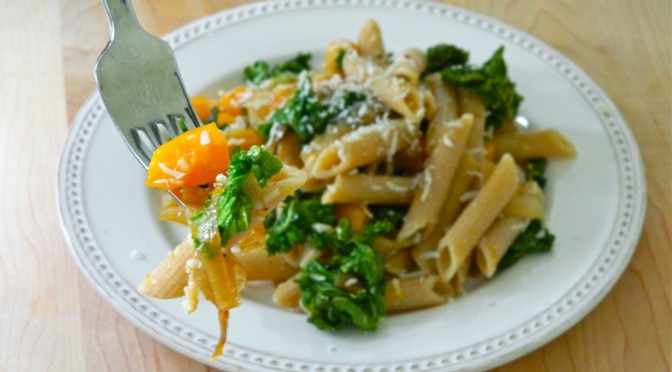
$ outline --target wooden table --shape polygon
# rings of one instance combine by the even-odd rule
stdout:
[[[58,223],[55,197],[57,162],[69,124],[85,99],[95,90],[92,67],[107,38],[107,25],[99,0],[4,0],[0,2],[0,164],[0,241],[4,241],[0,262],[0,371],[114,371],[129,370],[196,371],[208,368],[174,352],[145,335],[117,314],[92,288],[71,259]],[[647,213],[642,237],[630,266],[605,300],[578,325],[542,348],[499,369],[509,371],[534,370],[573,371],[662,371],[671,369],[671,217],[671,73],[670,2],[666,0],[555,1],[498,0],[484,1],[451,0],[446,2],[496,17],[542,39],[581,66],[611,96],[629,122],[641,148],[646,168],[648,192]],[[201,16],[242,3],[238,0],[134,0],[141,21],[155,34],[163,34]]]

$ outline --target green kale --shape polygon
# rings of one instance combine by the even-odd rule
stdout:
[[[301,291],[301,305],[310,315],[308,320],[321,330],[339,330],[350,324],[369,331],[374,331],[384,316],[384,295],[386,283],[384,277],[384,260],[381,254],[368,245],[360,242],[356,235],[349,229],[349,221],[341,220],[336,228],[320,235],[325,235],[319,244],[328,244],[332,254],[328,260],[313,260],[306,265],[295,280]]]
[[[328,125],[332,123],[336,118],[357,102],[365,100],[366,96],[361,93],[346,91],[332,99],[333,102],[325,103],[320,102],[316,94],[312,89],[310,78],[299,80],[299,87],[292,97],[285,106],[274,111],[267,123],[263,124],[258,128],[260,133],[268,139],[271,129],[275,125],[286,125],[300,138],[303,143],[308,143],[317,135],[324,133]]]
[[[364,227],[361,235],[364,243],[370,244],[377,238],[388,234],[399,229],[408,210],[408,208],[406,207],[379,206],[381,207],[372,207],[373,222],[365,226]]]
[[[343,67],[343,60],[347,52],[346,53],[346,49],[341,48],[338,53],[336,59],[336,69],[341,72],[344,72]]]
[[[311,80],[307,78],[300,81],[298,89],[285,106],[273,112],[268,123],[263,124],[260,128],[260,132],[268,137],[270,130],[273,125],[286,125],[291,128],[298,137],[305,143],[309,142],[314,136],[324,132],[331,117],[328,106],[321,104],[311,86]]]
[[[228,181],[217,201],[217,222],[223,246],[233,236],[249,227],[251,219],[251,213],[255,203],[250,196],[245,193],[243,187],[249,175],[253,174],[261,187],[265,187],[269,178],[278,173],[282,168],[282,163],[263,147],[253,146],[248,152],[237,148],[232,156],[228,173]]]
[[[545,175],[547,164],[547,159],[543,158],[537,158],[533,159],[530,159],[525,162],[525,169],[526,177],[528,181],[536,181],[538,185],[542,188],[544,188],[546,184],[546,180]]]
[[[515,90],[515,85],[507,75],[507,66],[503,58],[504,48],[500,47],[486,63],[480,68],[468,65],[446,68],[441,71],[442,79],[457,88],[466,90],[482,98],[489,113],[486,122],[486,126],[497,128],[506,121],[514,118],[523,98]]]
[[[205,201],[204,206],[191,217],[189,221],[189,225],[191,232],[191,236],[196,250],[207,259],[213,259],[219,247],[213,243],[217,235],[218,228],[217,223],[217,214],[216,207],[212,202],[212,198],[208,197]]]
[[[299,53],[296,57],[281,64],[276,66],[270,66],[266,61],[257,61],[245,68],[243,74],[244,72],[245,79],[255,85],[260,85],[263,81],[280,76],[288,74],[298,74],[303,71],[311,69],[310,62],[312,55],[308,53]]]
[[[443,69],[458,65],[462,65],[466,64],[469,58],[469,53],[466,51],[453,45],[443,44],[438,44],[438,45],[428,48],[426,52],[427,64],[426,68],[423,74],[426,75],[443,70]]]
[[[552,248],[555,236],[548,231],[542,224],[540,220],[534,220],[531,221],[527,228],[515,240],[500,261],[498,265],[497,271],[502,271],[516,263],[520,259],[529,253],[549,252]]]
[[[308,197],[304,194],[298,193],[286,199],[283,208],[278,208],[275,213],[269,214],[264,221],[264,225],[266,229],[266,249],[269,254],[285,253],[289,251],[294,244],[300,244],[306,242],[311,235],[318,234],[313,230],[313,225],[317,223],[333,225],[335,218],[333,210],[333,205],[325,205],[321,204],[319,197]]]

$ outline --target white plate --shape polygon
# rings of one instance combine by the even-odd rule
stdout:
[[[375,334],[351,330],[335,333],[320,332],[306,322],[304,315],[279,309],[268,302],[266,286],[249,286],[242,306],[232,312],[225,356],[211,363],[207,360],[217,340],[217,320],[214,308],[205,302],[194,315],[183,315],[179,301],[155,301],[141,296],[134,288],[186,232],[156,220],[156,195],[144,187],[144,172],[119,137],[97,93],[83,105],[73,124],[62,155],[58,185],[62,223],[74,257],[87,277],[116,310],[152,337],[179,352],[207,364],[224,369],[321,371],[409,371],[489,368],[510,361],[546,343],[576,323],[608,293],[628,263],[639,237],[644,213],[645,189],[643,171],[637,146],[623,118],[605,93],[577,66],[535,38],[498,21],[474,13],[444,5],[403,0],[287,0],[232,9],[193,23],[165,38],[174,46],[188,92],[213,92],[217,84],[235,84],[244,66],[260,58],[275,61],[294,56],[299,51],[314,52],[319,59],[329,41],[345,38],[354,39],[365,20],[373,17],[380,23],[388,50],[413,46],[424,48],[445,41],[471,50],[472,60],[482,62],[500,45],[505,45],[510,74],[525,98],[521,110],[538,128],[558,128],[578,149],[577,159],[551,162],[549,171],[548,224],[557,237],[553,253],[530,257],[452,303],[430,309],[388,317]],[[142,261],[131,257],[133,249],[146,256]]]

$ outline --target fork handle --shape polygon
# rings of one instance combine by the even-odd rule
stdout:
[[[110,40],[113,40],[117,33],[124,33],[127,31],[136,31],[139,29],[144,31],[137,18],[134,11],[130,0],[102,0],[109,22]]]

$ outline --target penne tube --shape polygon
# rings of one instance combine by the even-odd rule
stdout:
[[[327,179],[347,172],[358,167],[378,162],[387,158],[392,158],[395,153],[408,147],[417,134],[414,127],[404,120],[387,120],[372,125],[361,127],[327,146],[316,158],[310,170],[310,177],[318,179]]]
[[[289,165],[299,168],[303,167],[303,162],[301,158],[301,142],[298,136],[291,131],[286,131],[284,135],[276,145],[275,154],[283,163]]]
[[[531,220],[525,218],[511,217],[504,216],[497,219],[485,234],[478,244],[476,251],[476,263],[481,273],[488,278],[491,278],[495,273],[499,262],[518,235],[525,230]]]
[[[417,267],[414,260],[410,249],[404,249],[402,250],[398,250],[387,256],[385,260],[385,268],[387,272],[396,275],[404,274],[410,272],[417,271]]]
[[[372,93],[383,103],[412,122],[417,126],[424,117],[426,112],[424,103],[425,97],[418,88],[416,84],[413,84],[402,78],[387,74],[381,67],[366,59],[353,53],[347,53],[343,59],[343,67],[345,75],[365,84]]]
[[[395,204],[410,204],[413,197],[413,191],[415,187],[414,177],[385,176],[361,174],[348,175],[350,174],[343,174],[336,177],[334,182],[327,186],[326,190],[322,195],[322,204],[341,203]]]
[[[576,151],[573,145],[561,134],[554,129],[542,131],[500,135],[492,138],[497,156],[500,156],[505,153],[509,153],[518,161],[543,157],[553,157],[570,158],[576,156]]]
[[[484,102],[481,98],[463,90],[459,94],[459,108],[461,113],[471,113],[474,117],[474,125],[467,143],[467,149],[476,160],[480,159],[485,155],[484,136],[485,132],[486,110]]]
[[[380,237],[373,241],[373,248],[380,252],[384,257],[390,255],[396,251],[408,248],[418,243],[414,240],[398,241],[384,237]]]
[[[502,214],[506,216],[530,219],[545,219],[545,214],[543,209],[544,201],[544,197],[543,192],[537,183],[533,181],[528,181],[518,189],[516,193],[502,211]]]
[[[447,196],[438,218],[438,223],[427,238],[421,241],[417,246],[413,247],[412,252],[415,261],[419,267],[433,273],[437,273],[436,262],[438,256],[437,247],[439,242],[445,233],[448,226],[452,225],[466,203],[463,199],[463,197],[479,179],[476,164],[472,157],[464,150]]]
[[[472,115],[464,115],[458,120],[445,123],[436,131],[438,145],[433,146],[421,177],[419,186],[416,190],[410,208],[403,225],[398,235],[398,240],[405,240],[419,232],[424,238],[429,235],[436,224],[442,207],[446,199],[448,191],[472,126],[473,120]]]
[[[435,306],[446,302],[448,299],[457,295],[456,291],[448,284],[441,282],[437,275],[425,275],[423,276],[403,279],[395,278],[389,281],[384,295],[385,309],[388,312],[393,312],[404,311]]]
[[[291,277],[278,285],[274,290],[272,298],[275,303],[280,306],[285,308],[292,309],[298,309],[300,305],[301,292],[298,284],[294,282],[295,277]]]
[[[417,86],[421,74],[424,70],[426,66],[426,58],[424,52],[416,48],[410,48],[398,55],[387,69],[385,74],[387,74],[404,79]]]
[[[385,65],[387,60],[381,32],[377,22],[373,20],[368,20],[360,30],[358,37],[358,44],[360,52],[363,57],[368,58],[379,65]]]
[[[247,281],[255,281],[266,280],[276,282],[283,281],[293,276],[298,272],[298,268],[290,264],[283,254],[269,256],[265,249],[257,249],[252,251],[236,253],[237,258],[247,275]]]
[[[434,73],[425,78],[426,83],[434,97],[434,100],[436,104],[436,112],[428,127],[426,136],[428,139],[437,138],[436,134],[434,132],[444,123],[456,119],[459,115],[458,101],[457,94],[453,88],[442,81],[440,73]]]
[[[512,157],[507,154],[502,157],[493,173],[482,188],[461,214],[439,243],[438,248],[437,268],[439,273],[444,281],[450,280],[470,254],[482,236],[512,197],[518,187],[519,181],[519,171]]]
[[[191,236],[189,236],[175,248],[169,254],[152,272],[145,277],[138,287],[139,292],[149,297],[160,299],[169,299],[182,297],[184,294],[184,289],[188,281],[188,276],[186,268],[187,262],[195,257],[196,253]]]

